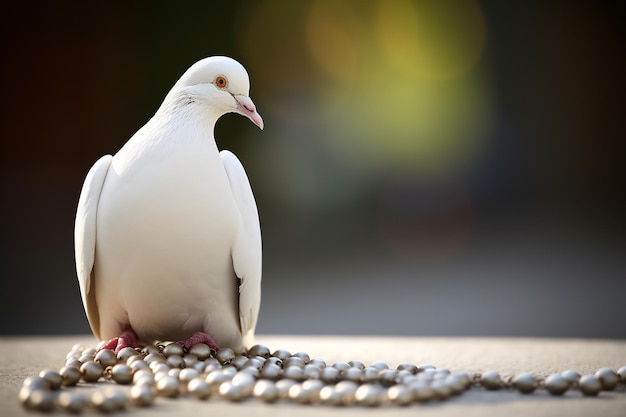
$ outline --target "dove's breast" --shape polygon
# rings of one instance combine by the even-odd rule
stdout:
[[[98,207],[94,281],[100,319],[101,338],[114,338],[129,324],[143,341],[185,339],[198,330],[212,334],[218,344],[231,344],[230,339],[240,337],[237,298],[237,284],[231,260],[231,246],[240,221],[223,165],[213,141],[204,141],[191,146],[161,146],[138,155],[116,155],[105,182]]]

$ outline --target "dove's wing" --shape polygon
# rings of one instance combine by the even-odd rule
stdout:
[[[239,310],[240,322],[244,345],[249,348],[252,344],[260,306],[261,292],[262,246],[259,220],[256,203],[244,168],[236,156],[228,151],[221,151],[220,155],[227,174],[234,199],[240,214],[241,224],[234,242],[231,252],[235,274],[240,279],[239,294]]]
[[[96,234],[96,218],[98,205],[101,192],[112,159],[112,155],[105,155],[96,162],[87,174],[79,199],[75,224],[75,255],[76,267],[83,304],[91,327],[96,337],[100,340],[99,329],[99,317],[94,295],[90,290],[95,256]]]

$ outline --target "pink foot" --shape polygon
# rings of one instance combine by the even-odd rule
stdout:
[[[102,346],[101,346],[99,350],[105,350],[103,349],[113,350],[117,353],[124,348],[127,347],[135,348],[140,347],[138,343],[136,333],[130,329],[125,331],[118,337],[111,339]]]
[[[220,348],[211,336],[206,333],[202,332],[197,332],[185,341],[178,342],[181,344],[187,349],[189,349],[196,344],[203,343],[209,346],[213,350],[217,352]]]

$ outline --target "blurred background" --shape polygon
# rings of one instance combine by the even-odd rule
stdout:
[[[217,146],[235,151],[246,168],[259,206],[264,242],[263,298],[258,333],[298,334],[475,335],[625,338],[626,248],[624,169],[624,109],[626,62],[624,14],[618,2],[592,1],[297,1],[103,2],[99,4],[7,1],[2,4],[1,125],[2,242],[0,308],[0,334],[71,334],[90,333],[80,299],[73,258],[73,223],[78,196],[87,171],[102,154],[115,153],[154,113],[168,90],[192,63],[208,55],[230,55],[246,66],[251,78],[251,95],[266,123],[264,132],[236,114],[223,117],[216,127]]]

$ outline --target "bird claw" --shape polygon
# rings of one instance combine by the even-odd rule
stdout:
[[[111,339],[100,346],[98,350],[114,350],[116,354],[126,347],[136,348],[140,347],[137,341],[137,337],[133,330],[126,330],[118,337]]]
[[[206,333],[202,332],[196,332],[190,337],[185,341],[179,341],[178,343],[182,345],[185,349],[189,350],[193,346],[197,344],[203,343],[207,345],[216,352],[220,350],[220,348],[211,336]]]

